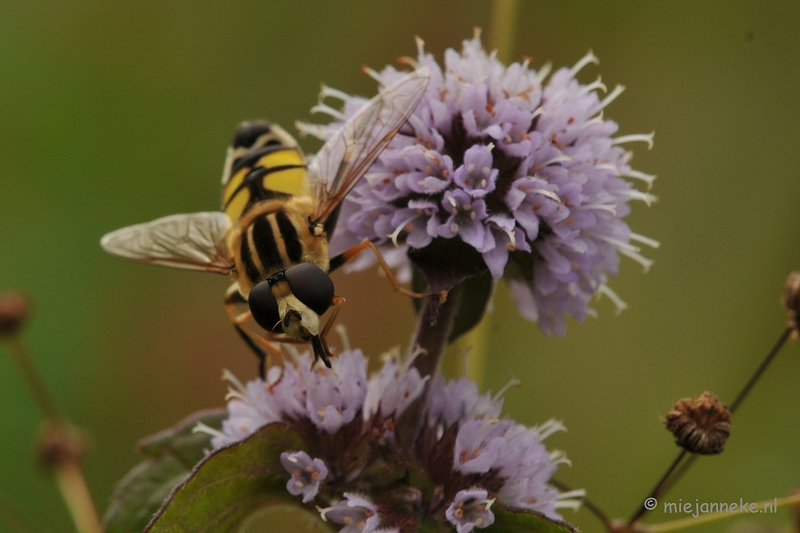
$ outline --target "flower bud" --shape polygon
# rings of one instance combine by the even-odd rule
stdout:
[[[15,334],[28,317],[30,310],[30,305],[27,298],[20,291],[11,291],[0,296],[0,336]]]
[[[708,455],[721,453],[730,432],[730,412],[725,404],[720,401],[713,393],[706,391],[693,401],[691,398],[684,398],[675,403],[673,410],[666,414],[664,421],[665,427],[672,432],[676,439],[676,444],[691,453]]]
[[[784,286],[785,292],[781,303],[787,308],[789,316],[789,326],[794,330],[792,334],[796,337],[800,328],[800,271],[796,271],[789,274]]]

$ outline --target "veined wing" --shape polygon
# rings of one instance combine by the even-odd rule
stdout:
[[[201,213],[171,215],[148,222],[123,228],[107,234],[101,240],[101,245],[106,252],[118,257],[139,262],[187,270],[200,270],[228,274],[234,266],[225,244],[225,234],[231,224],[229,218],[222,212],[200,212]]]
[[[412,114],[425,93],[430,77],[428,69],[422,68],[411,73],[389,86],[371,100],[355,115],[346,121],[341,130],[326,142],[309,166],[309,178],[315,205],[311,218],[312,222],[324,222],[373,163]]]

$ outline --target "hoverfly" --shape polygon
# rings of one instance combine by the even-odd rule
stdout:
[[[344,299],[336,294],[328,274],[369,246],[377,255],[394,288],[413,297],[436,297],[443,301],[445,294],[420,295],[399,287],[374,244],[368,240],[331,259],[328,252],[328,240],[333,231],[341,202],[402,127],[418,105],[429,83],[428,69],[420,69],[406,75],[373,98],[334,135],[308,164],[295,140],[279,126],[263,121],[244,122],[235,129],[222,175],[222,211],[172,215],[114,231],[102,237],[101,246],[112,255],[144,263],[189,270],[198,270],[227,274],[235,281],[226,294],[226,309],[239,334],[258,355],[260,375],[264,376],[266,352],[281,353],[267,341],[311,343],[316,358],[330,366],[326,336]],[[268,333],[262,337],[242,327],[252,319]],[[331,307],[335,307],[325,327],[320,329],[320,317]],[[249,310],[241,313],[236,310],[247,303]]]

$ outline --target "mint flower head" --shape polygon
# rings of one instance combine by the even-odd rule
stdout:
[[[293,363],[271,368],[266,380],[258,379],[242,384],[229,373],[228,415],[220,430],[200,425],[198,429],[212,435],[211,444],[216,449],[237,445],[270,424],[277,424],[298,436],[303,444],[298,448],[279,451],[287,492],[312,509],[317,509],[325,520],[344,526],[340,531],[416,530],[422,520],[431,520],[445,527],[464,532],[489,526],[494,520],[493,504],[509,509],[539,512],[552,519],[560,519],[559,508],[577,508],[584,491],[560,492],[548,482],[559,465],[568,462],[563,453],[546,449],[542,441],[553,432],[563,430],[561,423],[553,421],[532,428],[500,417],[503,393],[480,395],[476,384],[464,378],[448,381],[438,377],[424,396],[429,377],[420,377],[411,357],[401,361],[399,349],[386,354],[382,368],[367,378],[367,360],[360,350],[345,350],[332,361],[332,369],[313,367],[310,353],[293,354]],[[423,424],[410,424],[411,416]]]
[[[628,178],[640,180],[649,188],[654,177],[630,168],[631,154],[620,146],[633,140],[652,144],[652,134],[612,137],[618,130],[617,124],[603,117],[603,109],[623,91],[619,86],[601,100],[597,90],[606,90],[600,80],[583,86],[574,77],[586,64],[598,62],[591,52],[570,69],[564,67],[549,76],[549,65],[534,71],[526,61],[506,66],[484,51],[478,35],[463,43],[461,54],[448,48],[441,67],[418,39],[418,56],[406,61],[430,69],[431,79],[426,94],[410,119],[344,203],[330,249],[335,254],[367,238],[381,245],[388,262],[399,269],[399,277],[408,279],[411,262],[425,274],[426,262],[433,262],[459,280],[488,269],[494,279],[506,278],[520,312],[547,333],[565,334],[567,314],[580,321],[593,311],[587,305],[592,294],[607,294],[619,309],[625,305],[606,285],[609,276],[617,274],[620,254],[633,258],[647,269],[652,262],[640,255],[638,244],[657,246],[657,242],[632,232],[623,219],[630,213],[630,200],[652,201],[655,197],[634,187]],[[322,103],[313,110],[329,113],[335,120],[327,125],[299,124],[301,130],[326,140],[367,101],[325,87],[321,97],[334,97],[345,101],[342,113]],[[384,86],[404,75],[388,66],[382,72],[368,72]],[[361,269],[375,262],[365,253],[351,268]]]

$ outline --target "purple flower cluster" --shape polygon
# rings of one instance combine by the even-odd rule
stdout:
[[[439,377],[431,386],[422,414],[427,423],[418,436],[416,450],[410,452],[401,420],[408,407],[422,397],[428,378],[421,376],[408,359],[401,362],[398,351],[388,354],[382,368],[367,380],[367,360],[359,350],[345,351],[332,361],[333,369],[313,368],[311,354],[294,354],[294,363],[271,368],[266,381],[258,379],[244,385],[229,373],[225,375],[231,386],[228,405],[229,417],[223,422],[221,432],[205,427],[199,429],[213,434],[212,445],[217,448],[240,441],[268,423],[288,424],[306,438],[307,450],[286,450],[280,457],[287,474],[287,491],[304,501],[328,506],[320,509],[324,519],[346,526],[340,531],[367,533],[429,515],[448,521],[461,533],[490,525],[495,520],[491,507],[495,500],[507,506],[538,511],[558,519],[557,508],[578,506],[581,493],[561,493],[546,483],[559,464],[567,461],[560,452],[548,452],[540,441],[563,426],[553,420],[538,428],[528,428],[510,420],[499,420],[503,399],[479,394],[476,383],[463,379],[447,381]],[[376,460],[382,464],[373,466],[381,472],[405,471],[409,464],[417,464],[426,474],[438,497],[426,502],[419,487],[405,486],[399,481],[390,489],[374,486],[358,477]],[[412,510],[398,511],[388,495],[398,496],[406,508],[412,503]]]
[[[427,92],[411,118],[344,203],[330,249],[335,254],[367,238],[382,245],[389,263],[400,269],[399,276],[407,278],[410,271],[406,251],[432,246],[437,240],[458,238],[482,261],[495,279],[507,278],[520,312],[547,333],[565,334],[567,313],[580,321],[592,312],[587,302],[597,292],[609,295],[617,306],[625,306],[606,285],[608,276],[617,274],[620,253],[636,259],[646,268],[651,264],[631,241],[656,247],[657,242],[631,232],[622,219],[630,213],[629,200],[651,201],[655,198],[634,188],[624,177],[643,180],[649,188],[654,177],[630,168],[631,155],[619,145],[633,141],[652,143],[652,134],[614,137],[618,124],[603,118],[603,109],[623,91],[619,86],[601,101],[596,91],[606,89],[600,81],[582,86],[574,77],[580,69],[597,59],[590,53],[571,69],[563,68],[549,76],[549,65],[536,72],[526,62],[505,66],[483,49],[478,35],[464,43],[461,54],[448,48],[441,67],[418,40],[417,66],[428,68],[432,76]],[[299,124],[301,131],[326,139],[338,130],[343,120],[357,112],[367,100],[327,88],[321,94],[344,100],[343,113],[321,104],[314,109],[331,114],[335,120],[326,126]],[[388,85],[404,74],[390,66],[379,73],[369,71],[382,85]],[[373,263],[374,259],[365,253],[352,267],[359,270]]]

